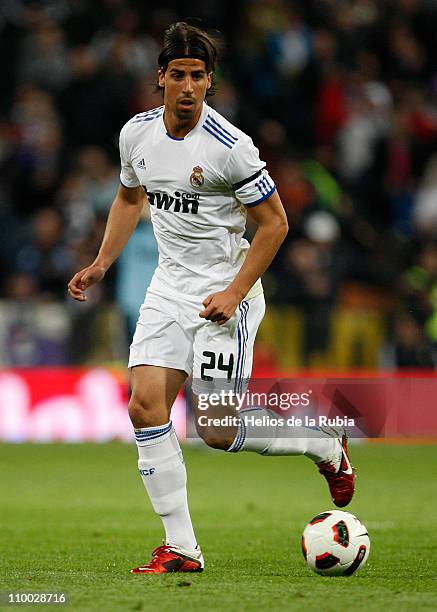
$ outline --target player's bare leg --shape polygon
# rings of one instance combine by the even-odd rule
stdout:
[[[193,392],[192,397],[192,403],[194,414],[194,420],[198,436],[210,447],[221,450],[228,450],[232,444],[238,432],[238,422],[239,418],[238,413],[234,407],[225,404],[204,406],[205,400],[201,408],[199,408],[199,396]],[[234,418],[235,425],[231,423],[227,426],[210,424],[217,420],[222,420],[224,416]],[[208,418],[208,423],[203,424],[201,416]]]
[[[170,420],[171,408],[187,374],[181,370],[147,365],[142,365],[131,368],[131,380],[132,394],[129,404],[129,414],[134,428],[139,457],[138,466],[143,482],[155,511],[162,519],[166,535],[164,545],[154,550],[152,560],[145,565],[133,569],[131,573],[158,573],[203,571],[203,558],[195,538],[188,507],[186,485],[186,471],[180,447]]]

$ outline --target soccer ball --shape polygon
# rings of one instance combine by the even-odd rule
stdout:
[[[370,541],[366,527],[352,513],[336,510],[328,510],[317,515],[305,527],[302,537],[302,551],[307,564],[312,570],[322,575],[337,576],[350,576],[365,564],[368,558],[370,550]]]

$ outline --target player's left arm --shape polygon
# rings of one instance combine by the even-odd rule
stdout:
[[[288,223],[286,214],[277,191],[258,205],[247,209],[249,216],[258,226],[244,263],[233,281],[225,290],[209,295],[203,302],[205,309],[200,313],[200,317],[216,322],[221,325],[227,322],[233,315],[238,305],[244,298],[255,283],[267,269],[274,258],[288,231]]]

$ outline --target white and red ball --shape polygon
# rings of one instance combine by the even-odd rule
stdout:
[[[351,513],[337,510],[327,510],[314,517],[305,527],[302,537],[302,551],[308,566],[314,571],[322,575],[337,576],[350,576],[366,564],[370,550],[370,541],[367,529],[358,518]]]

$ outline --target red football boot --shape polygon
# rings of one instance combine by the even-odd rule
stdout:
[[[336,438],[336,448],[333,456],[324,461],[317,463],[320,472],[327,480],[333,502],[338,507],[343,507],[349,504],[354,494],[355,486],[355,473],[349,459],[347,445],[347,438],[344,430],[341,440]]]
[[[179,547],[166,545],[165,544],[155,549],[152,554],[152,559],[148,564],[130,570],[131,573],[147,574],[158,573],[191,572],[202,572],[204,567],[204,560],[200,548],[189,555],[182,551]]]

